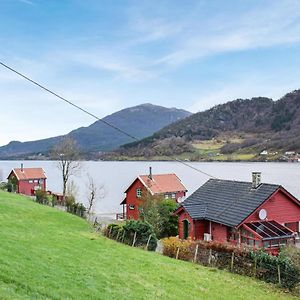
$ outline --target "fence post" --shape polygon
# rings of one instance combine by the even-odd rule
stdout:
[[[233,250],[232,252],[231,259],[231,264],[230,269],[232,273],[233,270],[234,262],[234,258],[235,254]]]
[[[148,250],[148,248],[151,238],[152,234],[150,234],[148,238],[147,243],[145,249],[146,250]]]
[[[120,232],[121,229],[119,229],[117,234],[116,241],[118,241]]]
[[[212,249],[209,250],[208,264],[211,265],[212,253]]]
[[[193,261],[195,263],[197,259],[198,249],[199,245],[197,243],[196,247]]]
[[[281,277],[280,266],[278,262],[277,266],[278,276],[278,282],[280,286],[281,284]]]
[[[135,232],[133,240],[132,246],[133,248],[136,242],[136,234],[138,233]]]
[[[110,238],[112,227],[110,227],[108,237]]]
[[[125,233],[125,229],[123,233],[122,240],[121,239],[122,243],[124,243]]]
[[[179,255],[179,249],[181,248],[177,247],[176,258],[177,260]]]

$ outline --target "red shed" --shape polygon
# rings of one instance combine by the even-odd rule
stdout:
[[[166,199],[173,199],[177,202],[182,202],[186,194],[187,190],[180,180],[176,174],[160,174],[152,175],[151,167],[149,175],[139,175],[130,185],[126,190],[125,193],[126,194],[125,198],[121,203],[123,206],[123,214],[117,214],[117,218],[128,219],[133,219],[137,220],[139,217],[139,207],[143,200],[142,199],[143,195],[149,192],[151,196],[158,195],[162,195]]]
[[[46,191],[46,180],[47,178],[43,169],[41,168],[24,168],[21,164],[21,168],[16,168],[11,171],[7,179],[12,180],[16,182],[16,192],[22,194],[32,196],[34,195],[36,190],[41,190]]]
[[[281,245],[294,241],[299,232],[300,220],[300,202],[292,195],[280,185],[260,183],[261,174],[257,172],[252,175],[252,182],[244,182],[214,179],[209,180],[182,203],[175,213],[179,216],[179,237],[182,239],[190,238],[194,240],[212,240],[237,244],[243,243],[258,248],[263,248],[272,253],[276,253]]]

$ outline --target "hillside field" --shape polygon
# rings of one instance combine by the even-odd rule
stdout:
[[[93,233],[91,226],[83,219],[52,208],[40,205],[27,198],[13,194],[0,191],[0,299],[175,299],[271,299],[297,299],[265,283],[250,278],[173,259],[120,244]]]

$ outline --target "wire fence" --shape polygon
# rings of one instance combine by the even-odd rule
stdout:
[[[144,228],[144,231],[136,230],[132,228],[127,228],[123,226],[119,226],[114,224],[110,224],[110,225],[103,227],[101,225],[95,227],[96,232],[100,232],[105,236],[118,242],[128,245],[132,247],[136,247],[141,248],[148,251],[154,251],[157,246],[157,239],[154,233],[150,232]]]
[[[295,287],[297,287],[296,295],[300,295],[300,271],[293,263],[290,259],[268,255],[268,254],[262,251],[251,251],[247,248],[239,248],[235,247],[216,249],[210,248],[210,244],[203,242],[199,243],[183,242],[178,246],[174,246],[174,244],[169,244],[162,240],[163,247],[161,250],[162,254],[178,260],[188,261],[208,267],[216,268],[228,271],[237,274],[256,278],[266,282],[276,284],[281,287],[295,292]],[[147,250],[153,250],[153,241],[154,237],[152,234],[142,235],[135,231],[126,231],[121,229],[117,229],[109,226],[103,227],[96,225],[95,230],[105,236],[118,242],[126,244],[132,247],[138,247]]]
[[[210,267],[226,270],[238,274],[246,276],[254,277],[267,282],[277,284],[281,287],[292,290],[296,286],[300,284],[300,276],[298,268],[289,260],[290,259],[271,256],[261,251],[252,252],[250,251],[220,251],[203,246],[203,244],[196,244],[196,243],[188,247],[164,247],[163,254],[176,259],[188,261]]]

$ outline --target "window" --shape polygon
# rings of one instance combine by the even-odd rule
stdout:
[[[43,184],[44,180],[43,179],[39,179],[39,184]]]
[[[33,183],[33,180],[29,180],[29,183]]]
[[[128,206],[130,210],[134,210],[135,208],[136,207],[132,204],[128,204],[130,205]]]
[[[35,178],[34,183],[38,183],[38,180],[36,179]]]
[[[247,240],[250,242],[248,243],[250,246],[254,246],[255,245],[255,241],[252,239]]]
[[[172,199],[175,199],[176,198],[176,194],[174,193],[172,193]]]
[[[165,194],[165,199],[169,199],[169,194]]]
[[[136,196],[139,198],[143,197],[142,196],[142,190],[139,188],[137,188],[136,191]]]

